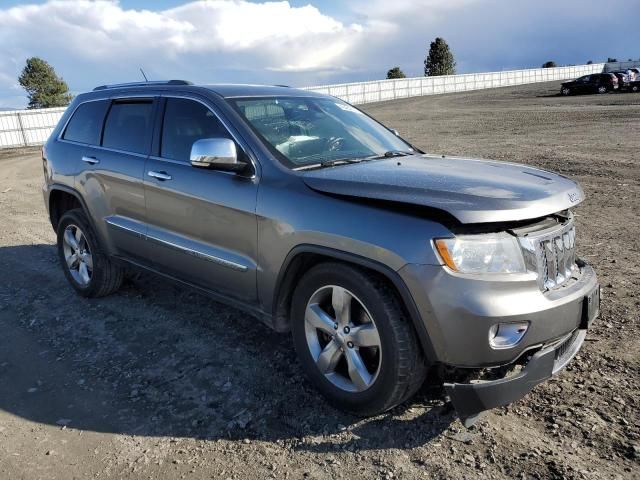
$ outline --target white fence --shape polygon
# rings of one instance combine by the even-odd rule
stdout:
[[[43,144],[46,140],[64,112],[66,107],[58,108],[9,111],[0,111],[0,148],[13,147],[33,146]]]
[[[605,63],[564,67],[531,69],[431,77],[420,77],[334,85],[307,87],[306,90],[332,95],[354,104],[359,104],[397,99],[417,96],[441,94],[542,82],[570,79],[593,73],[599,73],[603,71]]]
[[[551,81],[570,79],[589,74],[628,68],[639,65],[639,62],[620,62],[608,64],[600,63],[596,64],[550,68],[543,68],[433,77],[422,77],[309,87],[305,89],[338,97],[350,103],[359,104],[418,96],[450,93]],[[47,109],[0,112],[0,148],[40,145],[44,143],[62,115],[65,107]]]

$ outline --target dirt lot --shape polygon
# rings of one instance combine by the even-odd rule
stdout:
[[[457,421],[437,390],[425,389],[411,402],[385,415],[364,420],[345,415],[327,406],[299,374],[289,337],[273,333],[252,318],[152,276],[142,276],[127,284],[119,294],[99,300],[84,300],[73,293],[59,268],[40,192],[42,174],[38,152],[0,152],[0,479],[139,478],[568,478],[638,478],[640,474],[640,326],[639,322],[640,288],[640,93],[557,98],[558,84],[540,85],[398,101],[365,108],[427,151],[523,162],[561,172],[581,182],[589,199],[577,210],[580,254],[596,266],[603,286],[603,311],[579,356],[562,375],[536,388],[527,398],[509,407],[490,412],[480,424],[468,431]]]

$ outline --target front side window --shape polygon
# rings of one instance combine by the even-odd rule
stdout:
[[[352,106],[337,99],[310,97],[270,97],[268,98],[247,98],[229,99],[230,102],[277,157],[289,168],[303,168],[341,160],[353,161],[380,156],[384,156],[392,152],[414,153],[412,147],[385,127]]]
[[[174,98],[168,98],[166,102],[162,132],[160,152],[161,157],[180,161],[189,162],[191,149],[194,142],[201,139],[212,138],[231,138],[228,132],[212,111],[202,104],[193,100]]]
[[[102,144],[104,147],[142,154],[147,153],[148,149],[150,132],[152,127],[152,101],[126,101],[122,102],[114,102],[108,114],[105,125]]]
[[[101,132],[105,114],[110,102],[106,101],[92,101],[82,104],[76,109],[65,130],[62,138],[66,140],[95,145],[99,145]]]

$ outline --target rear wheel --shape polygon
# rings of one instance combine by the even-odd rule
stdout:
[[[604,94],[608,92],[608,88],[605,86],[599,86],[597,91],[598,91],[599,94]]]
[[[98,297],[110,294],[118,290],[122,283],[124,270],[107,256],[101,253],[93,230],[87,218],[82,209],[74,209],[65,213],[60,220],[57,229],[57,242],[59,259],[67,280],[80,295],[87,297]]]
[[[631,87],[631,91],[634,92],[634,93],[639,91],[640,89],[640,87],[638,85],[634,85]]]
[[[333,263],[318,265],[309,271],[300,282],[294,294],[292,309],[292,321],[293,339],[300,363],[308,378],[334,407],[359,415],[374,415],[385,411],[403,402],[415,393],[426,377],[426,367],[416,336],[395,295],[384,281],[376,275],[342,264]]]

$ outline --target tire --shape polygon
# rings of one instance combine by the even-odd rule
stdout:
[[[122,283],[124,276],[124,269],[115,263],[106,255],[101,252],[93,228],[82,209],[74,209],[65,213],[59,221],[57,231],[57,243],[59,260],[67,279],[74,289],[82,296],[90,298],[106,296],[118,290]]]
[[[604,94],[608,92],[608,88],[605,86],[600,86],[599,88],[598,86],[597,92],[600,94]]]
[[[563,96],[567,96],[571,95],[572,92],[570,88],[568,87],[562,87],[561,89],[561,93]]]
[[[634,85],[631,87],[631,91],[635,93],[637,93],[640,89],[640,87],[638,85]]]
[[[303,276],[294,293],[291,312],[293,340],[300,364],[308,379],[332,405],[341,410],[361,416],[377,415],[409,399],[420,387],[426,378],[427,368],[415,332],[396,295],[380,276],[340,263],[325,263],[314,267]],[[349,305],[345,310],[341,305]]]

